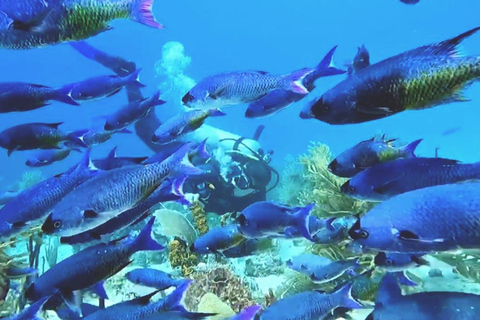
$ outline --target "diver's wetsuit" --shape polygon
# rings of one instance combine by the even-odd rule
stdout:
[[[219,163],[211,159],[205,162],[195,164],[206,171],[205,175],[194,177],[190,177],[185,184],[184,193],[199,193],[200,201],[204,204],[207,211],[222,214],[241,211],[252,203],[266,200],[267,186],[272,178],[272,169],[261,159],[243,156],[239,153],[234,153],[231,158],[240,165],[226,177],[227,181],[220,174]],[[136,64],[120,57],[112,56],[97,49],[85,42],[75,42],[70,45],[87,58],[96,61],[120,76],[125,77],[136,70]],[[170,154],[176,145],[159,145],[152,143],[151,138],[161,123],[152,109],[147,116],[135,123],[135,131],[138,137],[152,150],[156,153],[162,153],[166,156]],[[128,84],[126,88],[129,102],[137,101],[144,98],[139,88]]]

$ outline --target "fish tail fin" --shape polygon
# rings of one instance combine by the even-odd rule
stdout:
[[[80,104],[73,99],[71,95],[72,90],[74,86],[75,85],[68,85],[61,88],[54,90],[54,95],[52,99],[53,100],[61,102],[72,105],[79,106]]]
[[[140,78],[139,75],[142,70],[141,68],[140,68],[136,70],[128,76],[127,75],[126,82],[127,84],[132,85],[135,87],[140,88],[146,87],[146,85],[145,85],[140,82]]]
[[[160,99],[161,93],[162,92],[158,91],[149,99],[153,102],[153,106],[163,105],[167,102]]]
[[[285,84],[286,88],[285,89],[292,91],[292,92],[305,95],[309,93],[309,90],[304,86],[303,81],[307,75],[311,74],[313,72],[312,69],[308,69],[306,68],[294,72],[285,76],[285,79],[286,83]]]
[[[334,66],[333,57],[335,52],[338,46],[334,46],[325,56],[321,61],[316,67],[314,72],[315,78],[316,79],[320,77],[327,76],[337,75],[346,73],[346,71],[338,68]]]
[[[157,251],[165,249],[165,247],[156,242],[152,237],[152,230],[155,219],[155,217],[152,217],[147,223],[143,229],[135,240],[133,246],[134,244],[135,251]]]
[[[67,136],[67,140],[75,146],[80,147],[86,148],[90,148],[90,146],[89,145],[85,143],[84,139],[86,135],[91,131],[87,129],[83,129],[85,130],[80,130],[74,131],[68,134]]]
[[[178,286],[171,294],[167,296],[165,302],[166,306],[166,310],[173,310],[182,311],[180,312],[186,311],[185,308],[184,304],[185,294],[188,289],[193,281],[187,279]]]
[[[50,298],[52,296],[46,296],[33,303],[28,309],[28,314],[31,318],[28,319],[41,319],[41,317],[39,317],[39,313],[42,311],[43,307]]]
[[[455,37],[439,43],[434,46],[438,47],[440,50],[440,52],[445,53],[453,57],[459,56],[461,55],[458,49],[459,44],[469,37],[475,33],[480,30],[480,27],[476,27],[459,35]]]
[[[199,175],[204,173],[203,170],[196,167],[191,163],[190,158],[190,151],[192,145],[191,143],[187,143],[178,150],[164,161],[172,165],[172,174],[191,175]]]
[[[205,139],[196,147],[196,151],[195,152],[197,156],[203,159],[207,159],[210,158],[210,155],[207,149],[207,144],[206,146],[207,139]]]
[[[350,282],[335,292],[333,294],[337,296],[339,300],[339,305],[348,308],[354,309],[358,309],[363,308],[363,305],[361,304],[352,297],[352,290],[353,282]]]
[[[310,232],[310,214],[315,205],[316,204],[311,204],[299,209],[297,216],[298,220],[298,224],[297,226],[298,230],[302,235],[302,236],[311,241],[314,241],[312,236]]]
[[[154,0],[133,0],[132,5],[131,12],[131,16],[130,14],[131,19],[147,26],[159,29],[163,29],[164,27],[163,25],[157,22],[152,12]]]
[[[257,314],[262,308],[262,307],[258,305],[254,305],[246,308],[242,311],[235,317],[233,318],[236,320],[254,320]]]
[[[94,173],[99,171],[99,169],[95,167],[91,159],[91,151],[89,148],[84,154],[79,162],[76,167],[74,167],[77,172],[85,172]]]
[[[220,116],[224,116],[227,114],[225,113],[218,108],[214,108],[214,109],[209,110],[208,115],[212,117]]]
[[[402,146],[402,150],[407,157],[416,157],[415,152],[415,151],[418,146],[423,140],[424,139],[418,139],[403,147]]]

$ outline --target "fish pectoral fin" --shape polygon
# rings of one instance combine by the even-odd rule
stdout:
[[[398,177],[396,177],[386,182],[382,185],[374,188],[373,191],[376,193],[380,194],[384,194],[387,190],[391,188],[394,183],[402,177],[400,176]]]
[[[17,20],[13,20],[9,27],[12,29],[20,31],[36,33],[40,33],[45,32],[48,28],[47,20],[49,16],[53,13],[53,10],[46,10],[37,16],[30,20],[26,21]]]
[[[377,106],[367,107],[355,106],[355,110],[357,110],[359,112],[367,114],[380,115],[390,115],[395,113],[397,112],[388,107],[384,106]]]
[[[221,86],[216,90],[210,94],[209,95],[210,98],[215,100],[218,99],[219,95],[220,97],[224,91],[225,91],[226,87],[224,84],[223,86]]]
[[[22,228],[28,225],[26,222],[22,221],[17,221],[11,224],[12,228]]]
[[[110,97],[120,92],[122,88],[119,88],[117,89],[106,96],[106,97]]]
[[[66,304],[71,311],[80,316],[82,316],[81,307],[80,308],[82,301],[82,295],[81,291],[75,291],[71,292],[61,291],[61,295]]]
[[[18,149],[18,147],[14,147],[16,148],[8,149],[7,154],[9,158],[11,154]]]

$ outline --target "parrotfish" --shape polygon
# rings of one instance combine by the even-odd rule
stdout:
[[[209,116],[224,116],[225,114],[218,109],[210,109],[208,110],[193,110],[184,112],[176,115],[169,119],[156,130],[152,138],[152,142],[158,144],[167,144],[172,142],[189,133],[194,131],[202,126]]]
[[[8,150],[8,155],[17,150],[51,149],[60,148],[60,143],[68,141],[71,146],[76,146],[87,147],[83,140],[83,139],[88,130],[83,130],[67,133],[60,130],[57,128],[63,123],[29,123],[12,127],[5,130],[0,133],[0,146]]]
[[[395,275],[387,273],[381,283],[375,302],[375,309],[365,320],[382,320],[387,319],[392,320],[411,319],[434,320],[444,319],[475,320],[480,318],[480,308],[476,307],[480,304],[480,295],[458,292],[423,292],[403,296]]]
[[[158,290],[165,290],[171,287],[177,287],[184,283],[184,282],[189,280],[181,279],[175,279],[169,274],[159,270],[150,268],[143,268],[141,269],[136,269],[131,271],[126,274],[126,278],[133,283],[157,289]]]
[[[462,164],[455,160],[436,158],[411,158],[407,159],[401,159],[376,165],[358,174],[341,186],[341,192],[358,199],[373,201],[383,201],[395,196],[406,192],[437,185],[456,183],[480,179],[480,163],[468,164]]]
[[[383,137],[379,139],[374,138],[360,142],[358,144],[342,153],[331,162],[328,166],[329,171],[338,176],[343,177],[352,177],[362,171],[370,167],[380,163],[387,162],[400,158],[410,158],[415,157],[415,150],[422,140],[422,138],[402,147],[396,147],[393,143],[396,139],[387,140]]]
[[[317,99],[308,104],[303,110],[300,116],[304,118],[314,118],[332,124],[344,124],[365,122],[389,116],[407,110],[418,110],[453,102],[467,101],[460,91],[480,77],[480,57],[464,57],[459,54],[457,47],[466,38],[477,32],[480,28],[475,28],[451,39],[411,50],[366,67],[353,73],[346,79]]]
[[[154,218],[152,218],[136,238],[129,238],[122,241],[114,241],[107,244],[100,244],[89,247],[70,256],[49,269],[31,284],[26,292],[26,297],[30,300],[35,301],[49,295],[60,293],[69,307],[73,310],[79,310],[79,306],[75,302],[75,298],[76,292],[94,285],[114,275],[132,262],[131,257],[134,253],[141,251],[158,251],[165,248],[152,239],[151,235]]]
[[[177,152],[161,163],[125,167],[104,172],[89,180],[74,190],[55,206],[42,228],[45,233],[63,236],[72,236],[97,227],[124,212],[133,208],[138,205],[155,191],[167,177],[175,176],[181,183],[185,181],[184,177],[193,174],[198,174],[204,172],[190,164],[189,158],[190,144],[187,144]]]
[[[49,101],[54,100],[73,105],[79,105],[69,95],[68,90],[62,89],[56,89],[49,87],[35,84],[16,82],[10,83],[0,83],[0,113],[27,111],[37,109],[45,106],[49,104]]]
[[[306,68],[286,75],[273,75],[269,73],[261,71],[251,71],[223,73],[211,76],[204,79],[195,86],[182,98],[182,102],[188,107],[196,109],[204,109],[221,108],[227,106],[253,102],[278,89],[288,90],[298,94],[305,95],[309,93],[308,89],[303,84],[304,79],[315,70]]]
[[[55,150],[47,150],[41,151],[37,153],[26,161],[26,165],[30,167],[40,167],[47,166],[56,162],[61,161],[68,157],[73,150],[80,152],[78,149],[74,149],[65,148],[59,150],[53,149]]]
[[[131,209],[124,212],[102,224],[94,228],[69,237],[61,237],[61,243],[72,244],[86,243],[99,240],[110,239],[110,236],[115,232],[122,230],[148,218],[151,214],[151,208],[158,203],[169,201],[179,201],[183,204],[185,204],[180,187],[181,182],[176,185],[168,179],[165,179],[157,189],[147,198]]]
[[[69,90],[69,95],[73,100],[78,101],[94,100],[112,96],[121,91],[124,86],[131,85],[139,87],[144,87],[144,85],[139,82],[139,74],[142,69],[139,69],[125,77],[116,76],[101,76],[85,80],[81,82],[68,85],[64,87],[65,91]]]
[[[289,296],[277,301],[268,307],[255,318],[258,320],[315,320],[322,319],[328,315],[333,310],[338,307],[345,307],[355,309],[362,308],[362,305],[353,299],[351,295],[352,284],[350,283],[334,292],[329,294],[316,291],[309,291]]]
[[[290,90],[282,89],[278,89],[273,91],[261,98],[251,103],[246,110],[245,115],[248,118],[255,118],[267,116],[279,112],[293,103],[302,100],[306,95],[301,93],[297,93]],[[310,92],[315,89],[315,81],[322,77],[342,74],[346,71],[336,68],[333,62],[333,56],[337,47],[335,45],[327,54],[317,66],[313,68],[311,73],[306,76],[303,81],[304,86]]]
[[[217,227],[211,229],[205,234],[196,239],[194,243],[190,246],[190,250],[193,252],[205,254],[210,253],[219,253],[227,250],[237,246],[247,240],[239,231],[239,226],[234,224],[230,225]]]
[[[0,48],[11,49],[27,49],[71,41],[83,40],[96,35],[110,29],[109,22],[118,19],[129,19],[154,28],[162,28],[162,25],[156,22],[152,12],[153,0],[111,0],[107,1],[95,0],[75,0],[61,1],[57,0],[49,1],[26,0],[19,3],[15,1],[3,0],[0,3],[2,10],[0,17]]]
[[[156,106],[161,105],[167,103],[160,99],[160,92],[158,92],[151,97],[138,101],[132,102],[125,106],[121,108],[113,114],[106,117],[106,121],[104,127],[105,130],[109,131],[122,129],[146,116],[151,109]]]
[[[92,177],[95,173],[95,168],[90,167],[89,152],[86,152],[81,162],[63,174],[44,180],[21,192],[0,209],[0,240],[6,240],[15,235],[17,235],[30,229],[41,225],[51,209],[75,188]]]
[[[417,267],[422,266],[430,266],[429,262],[423,258],[422,254],[396,253],[380,252],[375,256],[374,261],[375,265],[386,269],[389,271],[403,271],[408,269]]]
[[[379,204],[357,220],[349,232],[350,237],[367,248],[388,252],[421,253],[436,251],[446,251],[461,248],[479,248],[480,238],[480,197],[480,183],[476,182],[469,183],[442,185],[412,191],[399,195]]]
[[[246,208],[238,217],[239,229],[241,234],[248,238],[283,237],[290,237],[298,232],[307,239],[312,240],[312,236],[309,229],[310,213],[315,205],[310,205],[303,207],[290,207],[266,201],[255,203]]]
[[[113,135],[118,134],[116,133],[130,134],[133,132],[125,128],[122,128],[122,129],[110,131],[106,131],[102,129],[95,129],[89,130],[89,132],[85,134],[83,140],[87,146],[91,148],[92,147],[99,144],[103,143],[111,139]]]

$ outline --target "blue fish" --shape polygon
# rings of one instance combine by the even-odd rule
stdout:
[[[143,163],[149,157],[117,157],[116,153],[117,147],[114,147],[105,159],[99,159],[93,160],[93,164],[99,169],[105,171],[116,169],[131,165],[135,165]]]
[[[244,242],[246,239],[239,230],[239,226],[234,224],[231,225],[221,226],[210,229],[207,233],[203,235],[196,239],[194,243],[189,247],[192,252],[204,254],[213,253],[220,253],[227,250],[237,246]]]
[[[27,111],[37,109],[48,105],[50,100],[54,100],[73,105],[79,105],[69,95],[68,89],[55,89],[50,87],[33,84],[17,82],[12,83],[0,83],[0,113]]]
[[[448,319],[475,320],[480,318],[480,309],[476,307],[480,304],[480,295],[458,292],[423,292],[402,296],[401,289],[394,274],[387,273],[381,282],[375,303],[375,309],[365,320],[402,319],[414,319],[431,320]]]
[[[420,2],[420,0],[399,0],[402,2],[406,4],[416,4]]]
[[[411,158],[415,157],[415,150],[422,139],[417,140],[403,147],[396,147],[392,144],[395,140],[387,140],[383,137],[380,139],[373,138],[361,142],[349,149],[343,152],[328,165],[328,170],[334,174],[341,177],[352,177],[368,168],[381,163],[388,162],[401,158]]]
[[[191,144],[187,144],[163,162],[145,165],[129,166],[103,172],[83,184],[71,192],[60,202],[55,206],[42,227],[42,231],[48,234],[56,234],[60,236],[72,236],[92,229],[101,225],[124,212],[137,206],[154,192],[167,177],[179,181],[179,185],[174,181],[175,186],[182,185],[188,175],[194,175],[203,173],[203,171],[193,166],[189,159]]]
[[[38,183],[31,187],[23,191],[19,194],[0,209],[0,239],[5,240],[11,237],[22,233],[30,229],[42,224],[51,209],[75,188],[92,177],[95,173],[96,169],[89,166],[90,164],[89,158],[90,152],[87,151],[80,163],[63,174],[48,179]]]
[[[373,201],[383,201],[400,194],[407,192],[432,186],[462,182],[480,179],[480,163],[468,164],[462,164],[455,160],[436,158],[410,158],[406,159],[401,159],[376,165],[361,172],[341,186],[341,191],[346,194],[357,199]]]
[[[69,156],[72,150],[79,152],[81,151],[78,149],[74,149],[64,148],[66,149],[54,150],[47,150],[41,151],[37,153],[26,161],[26,165],[30,167],[40,167],[47,166],[56,162],[62,161]]]
[[[115,241],[105,244],[100,244],[89,247],[73,255],[58,263],[43,274],[30,285],[26,292],[26,297],[30,300],[37,300],[43,297],[54,294],[58,291],[62,296],[69,307],[73,310],[78,310],[78,306],[74,303],[75,297],[75,292],[92,286],[108,278],[117,273],[132,262],[131,257],[134,253],[141,251],[158,251],[165,248],[152,239],[151,235],[154,218],[152,218],[136,238],[128,238],[121,242]]]
[[[42,312],[43,307],[48,300],[49,300],[50,296],[46,296],[30,305],[30,306],[26,308],[19,313],[10,317],[4,319],[9,320],[43,320],[39,315],[40,312]]]
[[[172,117],[162,124],[160,126],[155,132],[152,138],[152,142],[158,144],[167,144],[173,142],[187,134],[196,130],[202,126],[209,116],[222,116],[226,115],[218,109],[210,109],[208,110],[192,110],[180,113]]]
[[[421,266],[428,266],[430,265],[428,261],[424,259],[422,254],[397,253],[387,252],[380,252],[375,256],[374,261],[375,265],[386,269],[389,271],[402,271],[413,268]]]
[[[130,134],[133,132],[125,128],[122,129],[110,131],[106,131],[102,129],[97,129],[89,130],[89,132],[85,134],[83,140],[87,146],[91,148],[92,147],[99,144],[103,143],[111,139],[113,135],[118,134],[116,133]]]
[[[146,86],[139,82],[139,74],[141,70],[140,68],[126,77],[122,77],[114,75],[108,76],[101,76],[85,80],[81,82],[72,84],[65,86],[65,90],[70,90],[69,94],[72,99],[76,101],[96,100],[112,96],[120,92],[123,87],[129,85],[141,88]]]
[[[349,66],[348,74],[350,75],[363,69],[369,66],[370,64],[370,55],[368,51],[365,46],[366,45],[363,45],[357,49],[357,53],[350,67]]]
[[[116,320],[120,319],[129,320],[148,320],[158,319],[171,320],[194,319],[201,320],[216,314],[208,313],[193,313],[186,310],[182,303],[185,294],[191,283],[191,279],[190,281],[186,281],[175,289],[170,295],[156,302],[141,306],[135,305],[133,306],[127,302],[112,306],[99,311],[83,319],[86,320]]]
[[[146,199],[133,208],[122,213],[118,216],[109,220],[103,224],[90,230],[68,237],[61,237],[61,243],[72,244],[86,243],[101,240],[108,237],[113,233],[124,229],[148,218],[151,214],[150,209],[155,205],[162,202],[173,201],[179,201],[184,204],[181,187],[182,181],[176,182],[180,185],[174,185],[173,182],[167,179]]]
[[[363,308],[361,304],[354,300],[351,295],[352,282],[334,292],[329,294],[316,291],[309,291],[289,296],[277,301],[268,307],[255,318],[258,320],[285,320],[289,319],[300,320],[316,320],[324,318],[337,307],[345,307],[354,309]]]
[[[238,217],[239,229],[240,233],[246,237],[251,238],[280,237],[289,237],[299,231],[306,239],[313,240],[309,228],[310,213],[315,205],[310,205],[303,207],[289,207],[271,202],[265,201],[255,203],[246,208]]]
[[[146,116],[154,107],[165,104],[166,102],[160,99],[160,92],[156,92],[152,97],[137,101],[132,102],[125,106],[121,108],[116,112],[112,115],[106,116],[106,121],[104,127],[105,131],[110,131],[119,130],[124,128],[132,124]]]
[[[63,132],[57,128],[63,123],[29,123],[12,127],[5,130],[0,133],[0,146],[8,150],[9,157],[15,150],[52,149],[60,148],[59,143],[68,141],[72,146],[89,147],[84,143],[83,139],[88,130],[81,130],[69,133]]]
[[[56,313],[59,318],[63,320],[78,320],[82,319],[82,317],[67,307],[63,307],[55,310]],[[86,317],[91,314],[100,310],[101,308],[97,306],[86,303],[82,303],[80,306],[81,313],[83,317]]]
[[[379,204],[358,219],[349,231],[350,237],[366,248],[389,252],[422,253],[437,251],[446,251],[461,248],[478,248],[480,241],[480,200],[478,196],[480,189],[480,183],[476,182],[444,185],[420,189],[399,195]]]
[[[0,206],[4,205],[14,198],[19,194],[19,192],[13,191],[4,191],[4,192],[0,194]]]
[[[246,110],[245,115],[248,118],[256,118],[271,115],[284,109],[290,105],[303,99],[306,95],[301,93],[297,93],[290,90],[279,89],[271,92],[258,100],[251,103]],[[344,74],[344,70],[337,69],[334,65],[333,60],[333,56],[337,47],[335,45],[315,68],[311,69],[311,73],[306,76],[303,80],[303,85],[308,89],[309,93],[315,89],[315,81],[321,77]]]
[[[146,268],[141,269],[136,269],[131,271],[126,274],[126,278],[133,283],[153,288],[160,290],[165,290],[171,287],[178,287],[186,281],[185,279],[173,279],[171,275],[162,271],[156,269]]]
[[[6,276],[10,279],[17,279],[27,277],[38,274],[38,270],[35,268],[31,267],[27,267],[23,268],[11,266],[11,267],[6,268],[5,273]]]

